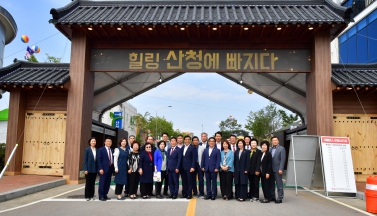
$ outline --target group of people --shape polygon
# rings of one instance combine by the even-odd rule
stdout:
[[[264,140],[259,143],[257,139],[246,136],[238,141],[236,135],[231,135],[229,139],[222,139],[222,132],[217,132],[214,137],[210,137],[205,133],[201,133],[201,142],[198,137],[183,136],[171,137],[166,133],[162,133],[162,140],[154,144],[153,136],[148,136],[145,143],[142,147],[132,135],[127,139],[121,138],[118,148],[112,149],[112,142],[111,138],[105,138],[104,147],[96,149],[96,139],[92,137],[89,141],[90,146],[85,150],[84,161],[84,169],[86,178],[85,197],[88,201],[94,199],[96,177],[99,173],[99,182],[98,193],[100,201],[105,201],[110,199],[107,195],[109,191],[112,176],[115,172],[115,192],[118,200],[123,200],[127,197],[137,200],[137,191],[140,182],[140,192],[143,200],[155,195],[159,199],[168,198],[177,199],[179,188],[179,177],[182,181],[181,198],[190,199],[194,196],[213,201],[217,198],[217,182],[219,173],[221,196],[223,200],[229,200],[234,198],[241,202],[249,199],[253,202],[259,201],[263,203],[268,203],[272,201],[276,203],[281,203],[284,196],[282,177],[286,154],[284,147],[279,144],[279,137],[271,137],[271,148],[269,141]],[[261,182],[264,199],[259,200],[259,182]],[[159,179],[155,183],[155,194],[153,194],[153,185],[157,172]],[[206,181],[206,196],[204,192],[204,177]],[[277,187],[277,197],[275,193],[275,183]],[[235,190],[233,194],[233,181],[235,185]],[[162,192],[162,183],[164,183],[164,191]]]

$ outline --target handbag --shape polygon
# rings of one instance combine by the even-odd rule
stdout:
[[[153,181],[156,182],[161,182],[161,172],[154,172]]]

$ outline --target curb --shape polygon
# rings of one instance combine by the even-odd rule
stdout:
[[[41,191],[67,184],[65,179],[59,179],[61,180],[57,180],[49,182],[39,184],[10,191],[2,193],[0,193],[0,202],[2,202],[17,198],[23,196]]]

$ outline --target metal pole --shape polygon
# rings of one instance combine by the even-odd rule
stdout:
[[[292,151],[293,159],[294,171],[295,187],[296,192],[296,196],[298,195],[297,184],[297,179],[296,175],[297,175],[296,171],[295,160],[295,155],[294,146],[293,135],[291,135]]]
[[[8,159],[8,160],[3,169],[0,175],[0,179],[2,178],[5,172],[5,171],[7,168],[9,164],[9,163],[11,160],[18,146],[18,144],[16,144]]]

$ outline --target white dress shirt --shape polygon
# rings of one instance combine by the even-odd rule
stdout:
[[[216,145],[217,149],[221,150],[221,142],[219,143],[216,142]]]
[[[213,148],[209,147],[209,157],[211,155]]]
[[[187,147],[185,144],[184,149],[183,155],[184,157],[187,150],[190,145],[191,144],[187,145]]]
[[[96,161],[96,148],[93,149],[92,147],[91,149],[94,157],[94,161]]]

